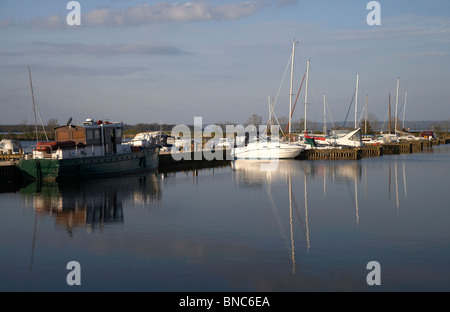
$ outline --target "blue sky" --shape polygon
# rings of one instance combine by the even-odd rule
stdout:
[[[369,26],[366,21],[368,1],[332,0],[305,1],[297,0],[217,0],[185,1],[81,0],[81,26],[68,26],[66,21],[68,1],[0,0],[0,124],[34,123],[27,65],[31,67],[35,97],[43,122],[55,117],[62,124],[70,117],[80,122],[88,118],[122,121],[129,124],[157,122],[161,123],[192,124],[195,116],[203,117],[203,124],[230,121],[243,124],[252,113],[268,118],[268,96],[275,97],[280,92],[275,104],[276,117],[289,116],[289,74],[281,84],[288,64],[294,38],[300,43],[296,46],[294,88],[296,94],[309,59],[310,71],[308,90],[308,120],[323,121],[323,94],[325,94],[333,121],[341,121],[345,119],[356,85],[356,77],[359,73],[358,106],[358,119],[362,113],[368,94],[368,111],[382,121],[386,119],[389,95],[394,111],[397,79],[400,78],[398,113],[401,118],[404,99],[407,91],[406,120],[450,120],[450,2],[446,0],[416,1],[381,1],[381,26]],[[304,116],[304,87],[293,117],[298,120]],[[354,122],[354,105],[347,120]]]

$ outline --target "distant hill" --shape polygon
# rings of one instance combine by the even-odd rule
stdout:
[[[446,131],[450,130],[450,120],[442,121],[431,120],[429,121],[405,121],[405,128],[409,131],[415,132],[419,132],[425,130],[433,130],[439,127],[441,131]],[[377,131],[387,131],[389,126],[387,122],[377,121],[372,127]],[[323,128],[323,123],[319,122],[314,122],[310,121],[308,124],[308,130],[315,131],[321,131]],[[335,122],[334,125],[336,129],[343,126],[345,122]],[[354,121],[345,123],[345,127],[354,127]],[[327,129],[332,129],[332,123],[328,121],[327,125]],[[398,126],[401,128],[404,122],[399,122]],[[364,127],[364,122],[359,126]],[[394,127],[394,123],[392,121],[392,127]]]
[[[408,131],[417,132],[425,130],[436,130],[449,132],[450,126],[450,119],[445,121],[429,120],[431,121],[409,121],[405,122],[405,127]],[[21,140],[23,135],[34,137],[33,133],[35,130],[33,125],[16,124],[18,125],[0,125],[0,137],[9,137],[14,136]],[[135,125],[124,125],[124,129],[126,133],[133,134],[144,131],[158,131],[160,130],[170,132],[175,125],[152,123],[140,123]],[[321,122],[308,121],[308,131],[323,131],[323,123]],[[370,126],[377,132],[382,130],[386,132],[388,129],[388,122],[377,121],[376,123]],[[334,124],[335,128],[343,127],[344,122],[335,122]],[[53,135],[53,129],[45,128],[49,137]],[[345,126],[351,128],[354,126],[354,122],[347,122]],[[298,122],[295,126],[294,122],[292,132],[298,131]],[[327,130],[332,129],[332,122],[327,122]],[[281,129],[285,130],[288,124],[281,124]],[[42,132],[42,127],[38,127],[38,131]],[[399,128],[404,124],[401,122]],[[363,123],[360,127],[364,127]],[[224,126],[222,131],[225,131]]]

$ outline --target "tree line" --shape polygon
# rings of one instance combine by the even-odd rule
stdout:
[[[38,140],[55,140],[54,129],[61,125],[56,118],[48,119],[47,124],[35,126],[24,121],[19,124],[13,125],[0,125],[0,139],[36,140],[36,129],[38,134]],[[170,134],[175,124],[143,123],[138,123],[134,125],[124,124],[123,131],[124,136],[132,137],[138,133],[148,131],[161,131]],[[389,132],[389,124],[386,122],[380,122],[375,115],[369,114],[366,123],[364,119],[359,123],[363,134],[374,134],[380,131]],[[450,126],[450,120],[444,121],[418,122],[409,122],[405,124],[411,125],[413,130],[426,130],[425,128],[432,130],[438,133],[448,133]],[[251,114],[249,118],[245,121],[244,126],[253,125],[257,127],[261,125],[266,125],[269,121],[264,120],[259,114]],[[322,133],[323,129],[323,123],[307,120],[308,131],[315,133]],[[288,129],[289,120],[287,117],[281,117],[276,120],[271,121],[273,125],[279,125],[282,133]],[[302,132],[304,129],[304,119],[292,120],[291,132]],[[215,124],[221,127],[224,132],[226,129],[226,125],[236,125],[237,123],[229,121],[220,121]],[[341,123],[334,128],[339,128],[343,123]],[[327,129],[332,128],[328,122]],[[391,132],[395,132],[392,127],[393,123],[391,126]],[[348,126],[352,126],[350,122]]]
[[[10,139],[30,141],[36,140],[36,129],[37,131],[37,136],[39,141],[51,140],[55,139],[54,129],[65,124],[60,124],[57,119],[52,118],[48,120],[45,125],[39,125],[35,126],[24,121],[19,124],[11,125],[0,125],[0,139]],[[149,131],[157,131],[170,132],[176,124],[143,123],[139,123],[134,125],[124,124],[123,129],[123,134],[126,135],[132,136],[140,132]]]

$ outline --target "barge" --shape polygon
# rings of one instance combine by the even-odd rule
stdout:
[[[29,180],[55,180],[78,177],[91,177],[157,170],[160,148],[160,144],[155,144],[144,147],[122,142],[123,122],[95,121],[90,118],[79,125],[72,125],[70,120],[66,125],[55,128],[55,142],[39,142],[30,154],[25,154],[23,158],[19,160],[18,167],[22,178]]]

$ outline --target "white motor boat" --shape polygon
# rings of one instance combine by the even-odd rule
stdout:
[[[292,159],[297,157],[305,148],[305,146],[291,142],[286,142],[278,140],[267,140],[263,138],[259,138],[241,147],[234,147],[231,152],[232,157],[235,159]]]
[[[0,152],[4,154],[20,154],[22,150],[22,148],[21,144],[19,140],[6,139],[2,139],[0,142]]]

